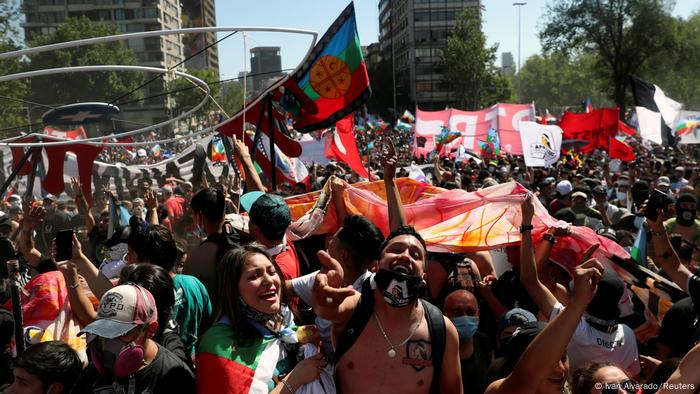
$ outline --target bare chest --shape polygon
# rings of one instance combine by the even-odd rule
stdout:
[[[337,366],[337,377],[342,393],[387,393],[391,392],[412,393],[429,393],[433,375],[433,366],[432,349],[429,333],[425,319],[412,337],[402,344],[409,333],[409,329],[397,330],[386,329],[387,336],[394,346],[395,357],[390,357],[389,353],[392,348],[381,333],[374,319],[370,319],[362,333],[350,350],[342,357]]]

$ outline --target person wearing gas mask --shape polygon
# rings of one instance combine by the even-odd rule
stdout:
[[[386,184],[391,232],[380,248],[380,257],[376,274],[364,282],[360,294],[351,288],[342,287],[344,272],[341,264],[324,251],[317,253],[324,268],[316,276],[312,297],[314,310],[318,316],[332,322],[335,336],[336,382],[339,392],[350,393],[421,392],[462,393],[462,381],[459,360],[459,336],[453,324],[438,308],[419,298],[425,291],[426,243],[413,227],[405,226],[406,221],[396,184],[390,177]],[[389,140],[381,158],[385,168],[391,167],[396,159],[393,143]]]
[[[684,240],[700,247],[700,221],[696,219],[697,213],[697,198],[692,194],[687,193],[679,196],[675,204],[676,217],[668,219],[664,222],[664,226],[668,234],[675,233],[680,234]]]
[[[97,320],[85,327],[79,334],[88,333],[88,354],[91,365],[101,374],[95,382],[80,382],[78,386],[85,390],[80,392],[141,393],[195,393],[195,379],[188,366],[171,352],[152,339],[158,328],[158,313],[154,298],[148,290],[134,284],[124,284],[113,288],[102,297],[98,311]]]
[[[478,331],[479,321],[479,307],[476,297],[470,292],[466,290],[456,290],[448,295],[445,301],[444,313],[454,324],[459,336],[459,352],[462,377],[463,392],[483,393],[488,385],[487,374],[492,358],[492,352],[489,337]]]

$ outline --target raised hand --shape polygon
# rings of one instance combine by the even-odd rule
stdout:
[[[603,275],[604,269],[601,263],[595,259],[590,259],[575,268],[574,275],[574,288],[570,303],[578,303],[578,305],[585,308],[593,298],[597,289],[598,282]]]
[[[248,149],[244,141],[239,139],[234,135],[233,137],[232,135],[233,144],[233,148],[235,155],[241,158],[248,157],[250,156],[249,153]]]
[[[145,205],[148,210],[157,209],[158,207],[158,200],[156,192],[153,190],[147,190],[145,194],[144,199]]]
[[[347,187],[347,183],[343,180],[335,176],[332,176],[330,180],[331,184],[331,189],[333,196],[337,193],[339,197],[342,197],[342,195],[344,191]]]
[[[336,308],[348,297],[356,293],[352,288],[341,288],[344,276],[344,272],[342,267],[338,261],[334,259],[325,251],[318,251],[318,257],[322,267],[321,271],[316,275],[312,298],[314,307],[325,308]]]
[[[231,174],[231,181],[229,185],[230,187],[230,192],[234,194],[241,194],[242,190],[242,180],[240,174],[236,171],[234,171],[232,176]]]
[[[385,146],[380,159],[382,166],[384,170],[384,180],[390,180],[394,178],[396,171],[396,167],[398,159],[393,141],[389,138],[385,138]]]
[[[593,255],[598,249],[600,246],[600,244],[594,244],[585,250],[580,261],[585,262],[591,259]]]
[[[71,183],[71,187],[75,194],[75,198],[76,200],[83,197],[82,192],[82,188],[80,183],[78,179],[74,177],[71,177],[70,181]]]
[[[29,210],[23,221],[23,228],[26,230],[33,230],[44,220],[45,212],[44,208],[40,206],[32,206]]]
[[[528,193],[525,198],[521,204],[522,220],[522,225],[530,225],[532,221],[534,214],[534,208],[533,197],[532,193]]]
[[[110,183],[105,183],[107,184],[102,185],[102,191],[106,197],[109,197],[111,194],[111,190],[109,184]]]

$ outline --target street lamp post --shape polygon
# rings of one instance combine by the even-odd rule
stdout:
[[[518,56],[517,79],[517,85],[518,83],[517,90],[518,96],[517,98],[519,103],[521,96],[521,84],[520,80],[521,62],[521,10],[522,6],[526,5],[526,2],[516,2],[512,5],[518,7]]]

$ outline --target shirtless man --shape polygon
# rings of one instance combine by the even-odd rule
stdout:
[[[382,393],[391,392],[414,393],[462,393],[460,364],[458,355],[459,343],[457,331],[449,319],[443,317],[446,328],[446,341],[440,375],[436,382],[438,387],[430,388],[433,377],[433,367],[432,348],[425,307],[418,299],[419,290],[424,286],[426,252],[421,239],[411,234],[399,234],[395,232],[390,235],[381,252],[378,271],[371,290],[374,301],[374,310],[372,316],[355,342],[337,361],[336,374],[340,393]],[[337,347],[341,346],[337,336],[342,332],[360,302],[361,295],[350,288],[340,288],[343,278],[342,266],[325,252],[320,251],[319,258],[328,271],[317,274],[313,294],[314,309],[319,316],[332,322]]]
[[[380,249],[380,258],[376,275],[363,285],[364,300],[354,289],[341,287],[344,275],[341,265],[324,251],[319,251],[319,259],[325,268],[317,274],[313,291],[313,305],[317,315],[333,323],[333,334],[337,351],[336,372],[338,391],[345,393],[385,393],[389,392],[414,393],[462,393],[458,332],[448,318],[440,316],[445,326],[445,345],[442,360],[436,361],[433,355],[433,340],[428,325],[428,309],[434,307],[417,299],[425,287],[425,271],[426,249],[423,239],[412,227],[404,227],[405,217],[401,208],[398,191],[391,175],[385,177],[391,232]],[[359,333],[353,332],[355,340],[348,348],[348,332],[344,332],[354,312],[368,306],[372,310],[364,327],[358,326]],[[389,140],[385,172],[395,166],[396,158],[393,145]],[[440,364],[440,374],[434,377],[434,364]]]

